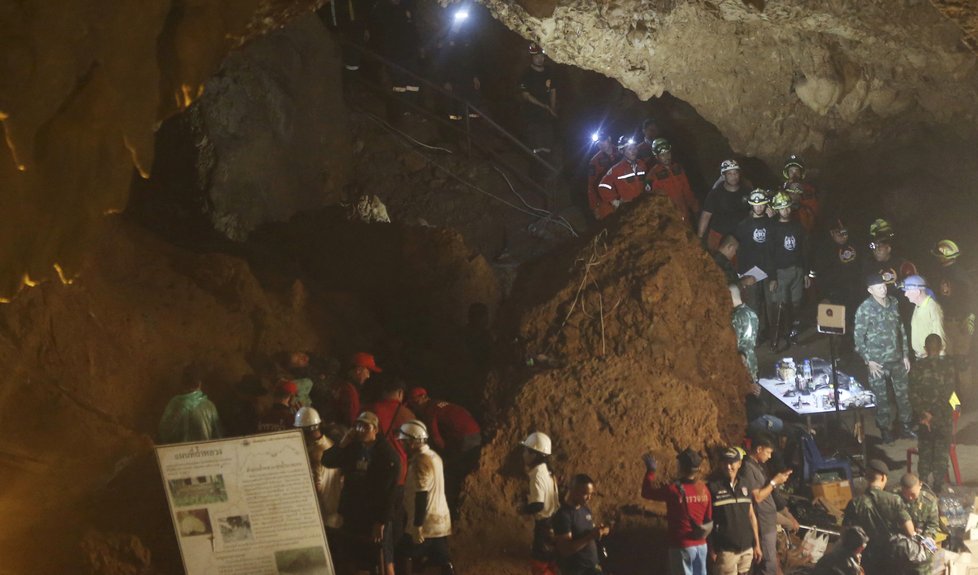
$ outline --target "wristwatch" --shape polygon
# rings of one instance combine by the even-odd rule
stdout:
[[[769,484],[772,488],[776,488],[778,485],[773,478],[772,480],[770,480]]]

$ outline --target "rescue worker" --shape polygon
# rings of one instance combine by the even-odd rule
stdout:
[[[318,411],[311,407],[301,407],[296,414],[294,421],[294,427],[302,430],[306,446],[310,459],[313,480],[324,522],[327,528],[337,528],[342,524],[338,514],[340,493],[342,488],[342,476],[339,470],[325,467],[322,463],[322,456],[335,443],[323,434],[321,428],[322,421]]]
[[[735,263],[739,246],[739,242],[733,235],[722,238],[717,250],[711,254],[714,261],[723,273],[727,283],[734,283],[739,285],[740,279],[735,268]]]
[[[265,433],[292,429],[296,412],[294,405],[295,398],[298,393],[298,387],[293,381],[283,379],[276,383],[272,391],[272,403],[260,417],[258,427],[259,433]]]
[[[948,341],[948,346],[959,360],[959,376],[962,399],[966,404],[978,404],[978,389],[973,384],[971,360],[974,350],[975,312],[968,272],[963,269],[959,259],[960,251],[956,243],[950,240],[940,240],[932,251],[939,265],[933,277],[935,296],[944,313],[944,326]]]
[[[862,300],[862,269],[857,250],[849,240],[848,227],[838,218],[830,224],[829,235],[818,248],[815,263],[816,281],[823,300],[829,303],[846,306],[847,325],[852,326],[856,310]],[[851,334],[851,328],[845,331]]]
[[[415,75],[419,70],[419,59],[421,54],[420,37],[414,19],[414,0],[377,0],[371,12],[369,20],[369,37],[376,46],[379,53],[393,64],[387,70],[395,97],[410,105],[417,105],[420,84]],[[400,110],[403,115],[410,110],[406,107]]]
[[[901,532],[912,538],[916,533],[912,520],[899,496],[885,491],[889,469],[885,463],[877,459],[868,461],[866,472],[867,488],[864,493],[853,498],[845,509],[843,522],[844,526],[859,526],[865,531],[869,539],[867,546],[862,556],[862,564],[867,574],[883,574],[893,568],[889,555],[889,542],[890,536]]]
[[[953,409],[950,403],[951,396],[955,392],[956,374],[954,360],[941,354],[942,344],[940,336],[936,334],[929,334],[925,340],[925,357],[917,361],[910,375],[910,400],[916,414],[918,423],[918,475],[932,486],[935,493],[941,493],[943,489],[953,425]]]
[[[934,299],[934,295],[924,278],[918,275],[914,275],[903,280],[902,289],[907,300],[915,306],[910,323],[910,340],[911,346],[918,359],[926,357],[925,340],[931,334],[939,335],[943,346],[939,354],[946,354],[950,351],[944,328],[943,311],[939,303]]]
[[[888,221],[881,219],[876,219],[870,227],[871,242],[869,246],[873,258],[867,258],[864,269],[864,275],[875,274],[881,275],[887,284],[888,295],[896,297],[900,295],[899,284],[906,278],[917,273],[916,266],[911,262],[893,253],[892,243],[895,235]],[[909,321],[909,317],[913,310],[906,302],[900,301],[901,316],[905,324]]]
[[[531,575],[557,575],[556,553],[551,518],[560,505],[556,479],[547,464],[553,450],[551,440],[544,432],[532,432],[521,443],[523,450],[522,458],[529,482],[529,489],[525,504],[518,508],[519,514],[530,515],[534,518],[533,539],[531,549]]]
[[[758,381],[758,365],[756,353],[757,337],[759,326],[759,320],[757,314],[741,300],[741,291],[737,284],[733,283],[728,286],[731,295],[733,307],[732,318],[732,323],[737,339],[737,349],[744,356],[746,365],[754,383]]]
[[[624,203],[631,202],[649,189],[646,180],[646,163],[637,157],[637,147],[636,140],[629,136],[620,136],[617,148],[622,152],[623,158],[609,170],[601,180],[598,187],[600,201],[596,213],[610,213],[615,211]]]
[[[770,231],[771,247],[771,267],[774,271],[774,276],[768,281],[769,291],[778,310],[769,310],[769,316],[775,318],[775,324],[772,330],[771,350],[779,350],[779,341],[783,334],[788,345],[796,344],[800,329],[800,319],[797,314],[802,301],[804,289],[810,287],[811,278],[809,272],[805,231],[800,224],[791,218],[792,210],[791,201],[786,193],[780,192],[772,199],[771,206],[777,213],[777,219],[771,225]]]
[[[462,483],[466,476],[477,469],[481,451],[482,439],[481,429],[478,423],[464,407],[450,402],[432,399],[424,388],[416,387],[410,391],[409,404],[426,424],[429,436],[429,442],[444,458],[448,499],[451,509],[456,510]]]
[[[339,381],[332,390],[331,413],[335,421],[347,427],[351,427],[360,410],[360,394],[364,385],[374,373],[382,373],[382,369],[378,367],[373,355],[361,351],[352,356],[346,377]]]
[[[621,156],[613,143],[610,133],[600,131],[595,134],[595,142],[599,151],[590,159],[588,171],[588,187],[587,191],[588,205],[596,220],[600,220],[614,212],[614,207],[609,203],[602,203],[598,186],[605,174],[616,164],[621,160]]]
[[[924,489],[920,479],[912,473],[905,473],[900,479],[900,495],[911,518],[916,532],[923,537],[933,540],[937,535],[940,528],[938,502],[937,496],[929,490]],[[931,571],[928,563],[925,570],[920,571],[921,575],[925,575]]]
[[[738,163],[733,159],[722,161],[720,169],[722,180],[717,182],[708,194],[699,219],[697,230],[698,236],[705,241],[709,249],[716,249],[721,239],[727,235],[735,234],[737,226],[747,215],[747,197],[750,190],[741,182],[741,169]]]
[[[552,522],[558,559],[558,564],[561,575],[599,575],[601,571],[596,542],[609,534],[610,528],[604,525],[595,525],[592,513],[588,505],[594,493],[594,481],[586,474],[578,474],[572,479],[568,496],[552,517]]]
[[[777,505],[773,495],[775,490],[790,479],[792,471],[788,469],[769,477],[765,467],[773,455],[774,445],[773,440],[767,434],[759,434],[752,439],[751,447],[740,471],[742,485],[748,489],[753,500],[755,516],[757,520],[761,551],[761,558],[756,571],[757,575],[777,575],[778,571],[777,541],[778,515]]]
[[[764,292],[765,280],[758,282],[753,276],[745,275],[755,267],[766,275],[772,274],[770,258],[771,254],[768,238],[771,221],[766,212],[770,200],[763,190],[755,189],[749,196],[750,214],[738,224],[734,235],[739,243],[737,262],[737,271],[741,278],[740,284],[743,301],[760,316],[765,310],[766,297]]]
[[[661,137],[661,132],[656,118],[649,117],[644,120],[642,124],[641,130],[643,137],[638,147],[638,157],[649,164],[655,161],[656,152],[655,154],[653,142]]]
[[[552,153],[554,142],[554,121],[557,116],[557,89],[551,69],[547,66],[545,52],[537,43],[531,43],[528,50],[531,58],[531,64],[521,77],[519,85],[522,101],[522,113],[528,146],[534,154],[546,156]]]
[[[811,575],[865,575],[861,565],[862,555],[869,540],[864,530],[858,526],[850,526],[843,529],[839,543],[829,551],[823,555],[816,564]]]
[[[461,7],[454,5],[448,15],[447,32],[439,39],[436,60],[433,65],[445,91],[455,96],[458,100],[447,102],[447,115],[450,121],[463,121],[466,117],[479,118],[476,108],[482,107],[481,85],[482,67],[482,52],[478,35],[473,25],[470,7]],[[471,104],[475,108],[470,108],[465,104]]]
[[[753,565],[761,560],[762,556],[758,527],[750,492],[738,476],[742,463],[742,453],[736,448],[731,447],[723,451],[720,457],[720,470],[716,478],[708,483],[712,504],[712,517],[714,521],[714,528],[708,539],[709,558],[714,567],[713,571],[714,575],[744,575],[750,572]]]
[[[428,446],[428,434],[425,425],[421,421],[413,420],[403,424],[399,431],[399,439],[410,458],[402,505],[407,513],[405,549],[406,563],[404,574],[416,573],[413,563],[424,560],[424,574],[454,575],[448,544],[448,537],[452,530],[450,513],[445,493],[444,471],[441,457]]]
[[[687,176],[682,165],[672,158],[672,145],[664,138],[657,138],[650,144],[656,161],[649,164],[647,176],[652,192],[662,193],[670,199],[678,211],[682,220],[688,223],[693,222],[695,216],[700,212],[700,205],[692,190]]]
[[[880,430],[883,443],[889,443],[893,440],[890,433],[894,419],[888,397],[887,378],[891,381],[898,409],[903,435],[911,438],[916,437],[910,426],[912,412],[909,399],[909,384],[907,375],[910,368],[909,350],[905,333],[899,316],[896,299],[888,295],[884,279],[877,273],[866,278],[867,291],[870,295],[857,309],[853,331],[855,351],[867,364],[869,377],[868,383],[876,398],[876,423]]]
[[[812,234],[816,226],[820,210],[820,201],[815,187],[805,181],[805,167],[802,160],[798,155],[792,154],[785,163],[782,174],[785,180],[782,186],[782,190],[789,194],[792,200],[794,209],[793,213],[808,234]]]
[[[652,453],[647,453],[641,456],[647,470],[642,485],[642,498],[666,503],[667,535],[669,550],[669,570],[672,575],[707,575],[707,550],[706,535],[700,527],[712,521],[712,506],[710,492],[706,485],[699,477],[702,458],[696,451],[686,447],[677,457],[679,479],[674,482],[656,484],[657,463]]]
[[[343,548],[347,550],[355,572],[376,573],[381,561],[388,575],[393,572],[392,521],[395,509],[401,503],[397,496],[397,481],[401,473],[400,460],[394,448],[379,432],[379,420],[374,413],[366,411],[359,415],[353,425],[339,442],[324,452],[321,462],[326,468],[342,470],[344,482],[340,497],[339,511],[343,519],[342,535],[345,539]],[[378,562],[378,548],[382,559]]]
[[[161,443],[177,443],[195,441],[202,441],[221,438],[223,434],[220,420],[216,406],[202,391],[203,377],[203,370],[198,364],[190,364],[184,369],[180,383],[181,393],[171,398],[164,410],[159,426],[159,438]]]

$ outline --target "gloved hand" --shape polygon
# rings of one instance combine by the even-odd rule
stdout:
[[[648,472],[655,471],[657,467],[657,463],[655,458],[651,452],[647,452],[642,456],[642,460],[645,465]]]
[[[621,204],[621,201],[618,199],[614,199],[616,200],[612,200],[611,204],[612,202],[613,207],[617,209]]]
[[[412,542],[416,545],[422,544],[425,540],[423,532],[423,526],[418,526],[415,531],[411,533],[411,538]]]

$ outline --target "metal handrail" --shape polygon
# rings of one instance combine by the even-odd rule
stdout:
[[[559,170],[536,154],[515,136],[490,118],[484,111],[427,79],[393,62],[364,46],[341,38],[341,43],[358,51],[362,54],[387,66],[396,69],[434,91],[448,98],[457,103],[465,104],[467,117],[470,110],[478,114],[485,123],[495,129],[496,132],[548,170],[552,175],[556,175]],[[466,133],[470,136],[469,123],[466,118]]]

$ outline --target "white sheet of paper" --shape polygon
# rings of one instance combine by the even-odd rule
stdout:
[[[741,278],[748,276],[755,278],[755,280],[759,282],[762,281],[768,277],[766,273],[762,270],[756,266],[754,266],[745,273],[740,275]]]

